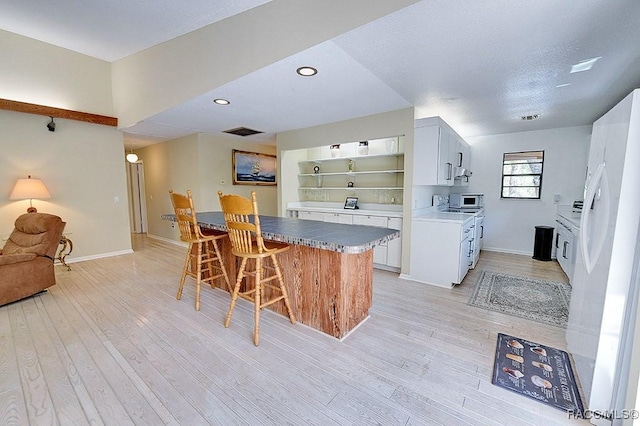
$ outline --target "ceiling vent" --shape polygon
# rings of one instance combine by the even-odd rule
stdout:
[[[263,133],[264,132],[244,127],[237,127],[239,128],[229,129],[222,132],[236,135],[244,137],[257,134]]]
[[[525,121],[531,121],[539,118],[541,116],[538,114],[532,114],[534,115],[521,116],[521,119]]]

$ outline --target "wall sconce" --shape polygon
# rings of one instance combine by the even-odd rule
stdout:
[[[56,124],[53,117],[49,117],[51,118],[51,120],[47,125],[48,130],[52,132],[55,132]]]
[[[18,179],[14,188],[9,197],[10,200],[17,200],[30,199],[30,206],[27,210],[28,213],[34,213],[38,211],[32,204],[32,199],[50,199],[51,195],[44,184],[40,179],[33,179],[30,175],[25,179]]]

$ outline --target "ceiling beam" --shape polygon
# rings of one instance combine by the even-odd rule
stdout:
[[[0,109],[40,115],[58,118],[74,120],[110,126],[117,127],[118,122],[118,118],[64,109],[56,108],[42,105],[26,103],[22,102],[4,99],[0,99]]]

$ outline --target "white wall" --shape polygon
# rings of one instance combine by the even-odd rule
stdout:
[[[49,117],[6,111],[0,111],[0,144],[4,152],[0,159],[0,234],[5,238],[12,230],[15,219],[27,210],[29,200],[16,201],[8,200],[9,195],[18,178],[24,178],[28,175],[42,179],[52,196],[51,200],[34,200],[33,205],[41,212],[59,215],[67,224],[65,230],[74,244],[73,254],[69,257],[70,261],[119,253],[131,250],[125,174],[125,162],[122,147],[122,134],[112,127],[67,120],[57,120],[56,132],[49,132],[46,127]]]
[[[74,242],[73,253],[66,260],[74,261],[132,251],[128,216],[123,134],[114,127],[70,120],[56,119],[56,132],[49,132],[46,127],[50,117],[9,111],[0,111],[0,144],[2,151],[0,158],[0,235],[6,237],[12,230],[15,219],[27,209],[29,201],[9,201],[8,197],[17,179],[30,175],[42,179],[52,195],[51,200],[33,200],[39,211],[60,215],[67,223],[65,231]],[[31,39],[0,30],[0,55],[2,62],[0,69],[0,98],[104,115],[113,115],[111,92],[111,71],[109,63]]]
[[[169,188],[182,194],[191,189],[193,195],[196,211],[221,211],[217,191],[221,190],[225,193],[233,193],[249,197],[252,190],[257,192],[260,214],[277,216],[277,190],[275,186],[239,185],[232,185],[232,149],[271,154],[275,154],[275,146],[242,142],[235,138],[216,136],[205,134],[195,134],[189,136],[150,146],[136,151],[144,166],[147,213],[149,229],[149,235],[171,240],[179,241],[179,232],[177,228],[171,228],[171,223],[161,218],[163,214],[174,213],[168,192]]]
[[[485,136],[466,139],[471,144],[471,168],[473,172],[468,188],[458,192],[485,193],[485,208],[486,212],[484,249],[514,253],[531,255],[533,251],[535,225],[555,226],[555,212],[557,206],[552,199],[556,193],[562,198],[559,204],[570,205],[573,200],[582,199],[590,138],[591,126],[583,126],[546,130]],[[501,167],[504,153],[544,149],[544,159],[541,200],[500,199],[501,179]]]
[[[111,65],[107,62],[9,32],[0,30],[0,98],[109,116],[114,116],[113,110],[111,76]]]

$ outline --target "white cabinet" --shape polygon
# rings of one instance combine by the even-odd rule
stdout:
[[[388,217],[382,216],[358,215],[353,216],[353,224],[359,225],[363,225],[381,227],[387,227],[388,221]]]
[[[386,265],[395,268],[401,268],[402,262],[402,239],[403,238],[399,237],[388,242],[387,260]],[[390,217],[388,220],[388,224],[387,227],[392,229],[401,230],[402,228],[402,219]]]
[[[388,217],[377,216],[359,215],[354,215],[353,220],[353,225],[364,225],[371,226],[382,227],[386,228],[388,224]],[[387,265],[388,247],[388,243],[384,243],[375,247],[374,246],[373,263],[381,265]]]
[[[556,227],[555,242],[556,258],[565,273],[571,282],[575,265],[577,251],[576,250],[579,236],[576,228],[571,223],[560,216],[556,216]]]
[[[484,236],[484,212],[476,214],[475,218],[474,229],[473,252],[471,269],[475,267],[479,259],[480,251],[482,249]]]
[[[324,215],[322,212],[310,211],[298,211],[298,218],[301,219],[309,220],[324,221]]]
[[[326,222],[332,223],[353,224],[353,215],[349,214],[339,213],[326,213],[326,211],[323,215],[323,221]]]
[[[473,230],[465,235],[460,243],[459,252],[458,274],[457,279],[454,283],[460,283],[464,278],[468,272],[472,264],[473,248]]]
[[[470,168],[471,150],[469,144],[463,139],[460,136],[456,135],[456,140],[455,144],[456,146],[454,170],[459,171],[464,169],[468,171]],[[468,186],[469,180],[468,176],[458,176],[457,172],[454,181],[455,186]]]
[[[438,117],[415,120],[414,131],[414,145],[413,166],[414,174],[413,185],[422,185],[454,186],[456,180],[455,175],[456,170],[461,167],[468,168],[470,160],[470,147],[454,130]],[[458,180],[460,184],[466,184],[469,179],[462,178]]]
[[[472,245],[474,218],[471,216],[465,219],[455,220],[447,220],[420,218],[413,218],[412,227],[410,272],[408,277],[412,280],[449,288],[463,281],[471,265],[473,253]]]
[[[288,216],[303,219],[345,224],[361,225],[381,227],[399,230],[402,230],[402,218],[374,215],[329,212],[320,210],[288,210]],[[402,238],[400,237],[375,247],[373,259],[374,266],[381,269],[385,269],[396,271],[400,269],[402,264]]]

